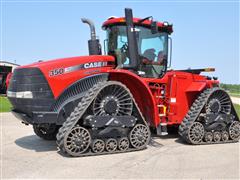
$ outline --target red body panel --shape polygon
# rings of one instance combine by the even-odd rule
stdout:
[[[150,84],[155,84],[155,86],[151,85],[150,87],[153,93],[155,98],[155,106],[159,111],[157,115],[155,115],[155,126],[161,122],[165,122],[170,125],[175,124],[180,124],[188,111],[193,102],[202,91],[204,89],[212,86],[212,84],[218,84],[218,81],[208,80],[203,76],[179,71],[168,71],[162,79],[151,79],[147,78],[144,80]],[[160,116],[161,112],[161,109],[158,108],[157,105],[164,105],[166,108],[166,115]],[[161,93],[159,93],[165,86],[165,98],[161,98]]]
[[[199,91],[203,90],[206,86],[206,83],[204,82],[192,82],[188,88],[187,87],[186,92],[192,92]]]

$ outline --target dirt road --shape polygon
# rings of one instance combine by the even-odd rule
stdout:
[[[235,104],[236,104],[240,105],[240,98],[236,97],[231,97],[232,102]]]

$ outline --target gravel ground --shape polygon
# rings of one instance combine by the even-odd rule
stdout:
[[[179,140],[177,134],[162,138],[154,138],[154,142],[145,150],[137,152],[81,158],[71,158],[65,157],[58,153],[56,145],[54,141],[49,142],[42,140],[33,134],[32,127],[23,125],[10,113],[0,113],[2,135],[1,138],[1,158],[2,162],[1,171],[3,179],[10,178],[36,178],[40,179],[47,178],[89,178],[93,179],[98,178],[112,178],[116,179],[123,178],[142,179],[157,178],[174,178],[183,179],[190,178],[205,179],[209,178],[214,179],[240,179],[239,168],[239,143],[214,145],[193,146],[184,144],[181,140]]]

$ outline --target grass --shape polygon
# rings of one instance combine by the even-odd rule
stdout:
[[[7,98],[2,96],[0,96],[0,112],[9,112],[10,111],[12,106],[11,105]]]
[[[233,97],[239,97],[240,99],[240,93],[234,93],[230,92],[229,95]]]
[[[240,116],[240,105],[234,104],[235,109],[238,115],[239,118]]]

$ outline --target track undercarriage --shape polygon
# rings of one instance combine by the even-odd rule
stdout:
[[[240,124],[239,120],[229,96],[226,92],[219,88],[214,88],[210,89],[207,89],[203,92],[200,95],[195,101],[179,127],[179,133],[185,141],[191,144],[212,144],[225,143],[238,142],[240,138]]]
[[[74,157],[116,153],[127,152],[145,149],[149,142],[151,134],[148,126],[129,90],[122,83],[111,81],[106,81],[98,83],[89,90],[59,130],[57,136],[57,143],[60,150],[66,154]],[[207,89],[196,99],[182,123],[179,127],[179,133],[185,141],[191,144],[211,144],[237,142],[240,137],[240,123],[230,99],[226,92],[218,88]]]
[[[117,153],[135,151],[145,149],[149,142],[151,134],[149,128],[136,103],[131,93],[126,86],[118,82],[112,81],[106,81],[98,83],[89,89],[77,106],[58,131],[57,136],[57,143],[60,150],[66,154],[75,157]],[[179,128],[179,133],[185,141],[191,144],[212,144],[238,142],[240,135],[240,123],[234,108],[231,102],[230,98],[226,92],[219,88],[214,88],[210,89],[206,89],[194,102]]]
[[[116,153],[140,150],[145,149],[150,140],[150,131],[136,103],[129,90],[121,83],[112,81],[105,82],[101,82],[90,88],[78,105],[64,123],[57,135],[57,143],[61,151],[71,156],[86,156],[104,154]]]

